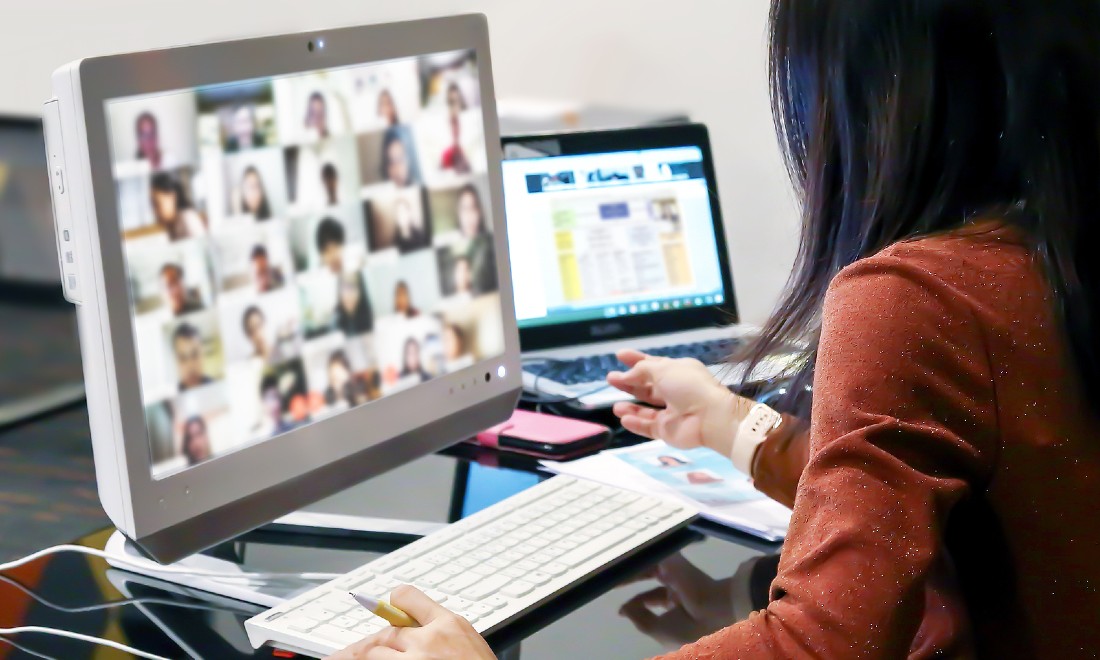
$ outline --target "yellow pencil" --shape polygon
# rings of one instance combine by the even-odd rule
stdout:
[[[372,613],[382,618],[395,627],[418,627],[420,624],[408,614],[384,601],[372,597],[354,593],[349,594],[361,605]]]

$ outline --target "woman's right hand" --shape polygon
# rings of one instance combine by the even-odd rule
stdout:
[[[630,369],[626,372],[611,372],[607,379],[610,385],[634,396],[640,403],[621,402],[614,405],[614,412],[627,430],[645,437],[664,440],[670,445],[684,449],[705,446],[727,456],[731,454],[732,443],[741,421],[747,416],[753,405],[751,400],[735,395],[717,381],[704,364],[696,360],[655,357],[635,350],[622,350],[616,356]]]

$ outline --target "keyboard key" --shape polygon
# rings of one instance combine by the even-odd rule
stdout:
[[[526,576],[527,571],[520,569],[516,567],[512,567],[502,571],[501,574],[507,578],[516,579],[522,578]]]
[[[314,603],[310,603],[297,610],[298,614],[320,622],[325,622],[337,616],[335,613],[320,606]]]
[[[308,632],[320,624],[321,622],[299,614],[285,616],[279,619],[279,625],[284,626],[289,629],[298,632]]]
[[[569,569],[569,567],[562,563],[558,562],[550,562],[541,567],[544,572],[556,577],[566,573]]]
[[[607,550],[613,548],[635,535],[632,530],[613,530],[602,536],[587,542],[559,558],[559,562],[568,566],[577,566]]]
[[[437,603],[442,603],[447,600],[448,596],[442,592],[436,590],[430,589],[424,590],[424,592],[427,596]]]
[[[495,574],[498,570],[486,564],[481,564],[476,566],[469,570],[469,572],[476,575],[485,576],[490,576]]]
[[[483,617],[493,612],[495,608],[491,606],[480,603],[474,603],[466,610],[479,616]]]
[[[456,565],[462,568],[468,569],[478,565],[481,562],[471,557],[467,556],[457,558],[453,563],[453,565]]]
[[[481,580],[476,584],[462,591],[461,596],[472,601],[479,601],[494,594],[509,583],[510,579],[503,575],[498,575]]]
[[[416,579],[416,586],[421,589],[428,588],[434,588],[453,577],[452,574],[439,570],[437,570]]]
[[[481,617],[476,613],[467,610],[463,611],[455,612],[457,615],[467,620],[471,624],[475,622]]]
[[[435,564],[431,564],[426,561],[421,560],[405,565],[395,571],[392,576],[403,582],[410,582],[415,578],[425,574],[435,568]]]
[[[347,629],[351,629],[358,625],[359,621],[351,617],[345,616],[337,616],[328,622],[328,624],[339,628]]]
[[[449,594],[457,594],[462,591],[480,581],[482,577],[476,574],[465,574],[451,579],[439,586],[439,590]]]
[[[536,564],[543,565],[554,560],[554,555],[545,551],[531,555],[528,559]]]
[[[504,569],[512,566],[513,562],[507,560],[502,557],[496,557],[486,562],[486,565],[495,569]]]
[[[535,584],[540,586],[548,582],[552,579],[552,576],[543,572],[535,571],[527,574],[525,579]]]
[[[474,603],[466,599],[458,596],[452,596],[446,600],[443,604],[446,608],[455,613],[466,610]]]
[[[525,595],[534,589],[535,585],[525,580],[515,580],[500,590],[502,594],[509,597],[520,597]]]
[[[523,571],[533,571],[538,569],[539,565],[532,561],[528,560],[524,560],[519,562],[514,567]]]
[[[382,626],[374,623],[364,623],[353,629],[353,631],[367,637],[377,633],[382,630]]]
[[[481,604],[491,607],[495,609],[500,609],[506,607],[510,601],[505,597],[498,594],[482,600]]]
[[[370,582],[353,589],[357,593],[361,593],[368,596],[379,598],[387,594],[391,590],[375,582]]]
[[[363,634],[352,630],[348,630],[325,624],[323,624],[311,631],[311,634],[336,643],[342,647],[353,644],[364,638]]]

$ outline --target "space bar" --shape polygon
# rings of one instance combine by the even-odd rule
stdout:
[[[576,566],[588,560],[634,536],[634,532],[630,530],[613,530],[597,538],[587,542],[559,557],[555,560],[570,567]]]

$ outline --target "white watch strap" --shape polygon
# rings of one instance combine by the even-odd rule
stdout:
[[[735,436],[731,453],[731,459],[735,467],[747,475],[752,476],[752,465],[756,450],[764,441],[770,431],[777,427],[782,420],[780,413],[763,404],[756,404],[739,426]]]

